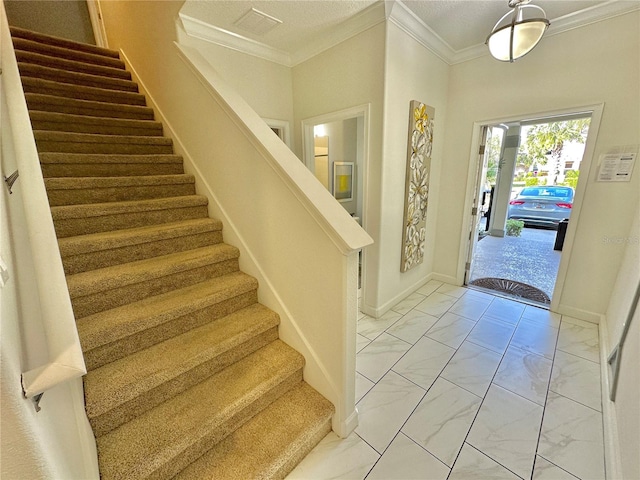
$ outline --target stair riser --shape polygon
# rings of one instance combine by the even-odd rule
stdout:
[[[121,406],[95,418],[89,418],[96,437],[103,435],[138,416],[216,373],[272,342],[278,338],[277,326],[272,328],[253,337],[247,341],[205,363],[201,364],[180,376],[167,382]]]
[[[206,205],[180,208],[169,208],[162,210],[125,213],[120,213],[112,215],[108,214],[92,217],[74,218],[54,219],[54,224],[58,238],[102,232],[160,224],[198,218],[206,218],[208,214]]]
[[[27,77],[22,77],[23,88],[25,93],[54,96],[79,100],[95,101],[100,102],[107,102],[126,105],[146,106],[146,101],[144,96],[137,93],[118,90],[110,90],[51,81]]]
[[[181,452],[177,452],[173,458],[165,462],[154,471],[145,478],[163,480],[172,478],[187,466],[199,458],[213,446],[221,441],[267,407],[278,398],[301,383],[302,379],[302,370],[300,369],[269,390],[256,397],[254,401],[216,429],[197,441]],[[98,454],[100,463],[100,442],[98,438]]]
[[[34,130],[92,134],[111,135],[159,136],[163,136],[163,132],[162,125],[150,122],[149,125],[114,125],[95,123],[61,122],[32,119],[31,122]]]
[[[191,183],[168,185],[146,186],[134,187],[130,186],[107,188],[81,189],[65,190],[66,189],[56,190],[47,189],[50,206],[75,205],[93,203],[142,200],[157,198],[165,198],[191,195],[195,194],[195,186]]]
[[[48,45],[65,48],[88,53],[105,56],[111,58],[119,59],[119,54],[117,51],[89,44],[80,43],[70,40],[44,34],[24,29],[18,27],[10,26],[11,35],[14,39],[17,38],[24,39],[40,43],[44,45]]]
[[[70,291],[71,300],[75,316],[79,318],[135,302],[153,296],[198,283],[211,278],[238,271],[239,267],[237,258],[215,263],[164,276],[160,278],[154,278],[140,283],[102,291],[79,297],[74,295],[73,291]]]
[[[13,38],[14,49],[21,51],[35,53],[43,55],[59,57],[65,59],[114,68],[124,69],[125,65],[122,60],[108,56],[103,55],[99,55],[51,45],[47,45],[43,43],[31,40],[20,38]]]
[[[84,350],[84,356],[87,369],[92,370],[124,357],[181,334],[188,330],[199,327],[244,308],[257,303],[257,291],[255,289],[213,304],[185,315],[169,319],[161,324],[112,343],[89,350]]]
[[[183,174],[183,168],[181,164],[175,164],[169,163],[153,165],[147,163],[145,164],[66,164],[41,164],[44,178],[71,177],[100,177],[123,176],[162,175]]]
[[[223,240],[221,230],[202,233],[124,247],[108,249],[69,256],[63,256],[63,262],[65,274],[69,275],[87,271],[126,263],[189,250],[219,243]]]
[[[21,76],[41,79],[69,84],[106,89],[136,93],[138,92],[138,86],[134,81],[78,73],[74,72],[68,72],[64,70],[56,69],[25,63],[18,64]]]
[[[27,52],[16,50],[16,58],[19,63],[25,63],[47,67],[49,68],[60,69],[73,72],[126,80],[131,80],[131,74],[124,69],[101,66],[53,57],[36,53]]]
[[[48,102],[33,98],[27,93],[27,106],[31,110],[60,113],[75,115],[83,115],[93,117],[97,117],[116,118],[138,120],[154,120],[154,116],[153,112],[150,108],[146,107],[112,104],[107,103],[101,104],[94,102],[85,105],[71,100],[68,102]]]
[[[39,79],[26,77],[22,77],[22,86],[25,93],[32,93],[38,95],[50,95],[55,97],[68,98],[76,100],[86,100],[92,102],[115,103],[119,105],[134,105],[146,108],[147,104],[144,97],[138,93],[119,91],[121,90],[109,90],[62,83],[51,82],[46,85],[40,85],[36,83],[29,83]]]
[[[140,155],[169,154],[173,153],[173,147],[170,145],[129,144],[107,143],[71,142],[61,142],[42,140],[36,140],[37,147],[39,152],[81,153],[108,154],[123,154]]]

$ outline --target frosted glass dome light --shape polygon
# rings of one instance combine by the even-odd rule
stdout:
[[[512,62],[530,52],[539,42],[550,23],[547,19],[543,9],[534,5],[527,5],[531,0],[510,0],[508,4],[513,10],[504,15],[496,24],[487,38],[486,43],[492,56],[498,60]],[[524,18],[525,9],[534,9],[542,12],[542,18]]]

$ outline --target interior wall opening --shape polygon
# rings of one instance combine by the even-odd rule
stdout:
[[[366,201],[366,170],[368,154],[368,105],[309,119],[303,121],[303,159],[306,166],[349,214],[365,229]],[[358,296],[361,297],[365,265],[365,253],[359,252]]]

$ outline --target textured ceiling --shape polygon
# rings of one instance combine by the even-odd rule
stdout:
[[[499,18],[510,10],[507,0],[457,0],[451,1],[437,0],[433,1],[419,0],[407,0],[402,2],[448,44],[453,50],[458,51],[485,42],[487,36]],[[533,4],[542,7],[551,21],[555,19],[605,2],[596,0],[586,1],[558,0],[535,0]]]
[[[280,51],[292,54],[315,42],[325,39],[356,15],[382,0],[186,0],[181,13],[236,36],[246,38]],[[403,5],[453,52],[460,52],[483,44],[488,34],[499,18],[510,10],[506,0],[402,0]],[[544,8],[553,27],[555,19],[571,20],[573,27],[579,25],[582,18],[591,23],[593,11],[616,4],[640,5],[637,0],[533,0],[533,4]],[[277,27],[263,35],[256,35],[233,24],[252,8],[259,10],[282,21]],[[392,5],[400,2],[386,0],[387,12]]]
[[[209,24],[266,44],[276,49],[291,52],[303,44],[315,41],[327,31],[361,11],[378,0],[261,0],[254,1],[236,0],[187,0],[180,12]],[[281,20],[283,23],[264,35],[255,35],[234,25],[237,20],[253,8]]]

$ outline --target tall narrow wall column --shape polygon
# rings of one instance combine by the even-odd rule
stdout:
[[[506,133],[500,161],[500,167],[492,202],[492,207],[491,222],[489,232],[492,236],[504,237],[507,217],[508,203],[510,199],[513,179],[517,155],[520,139],[520,125],[510,125]]]

